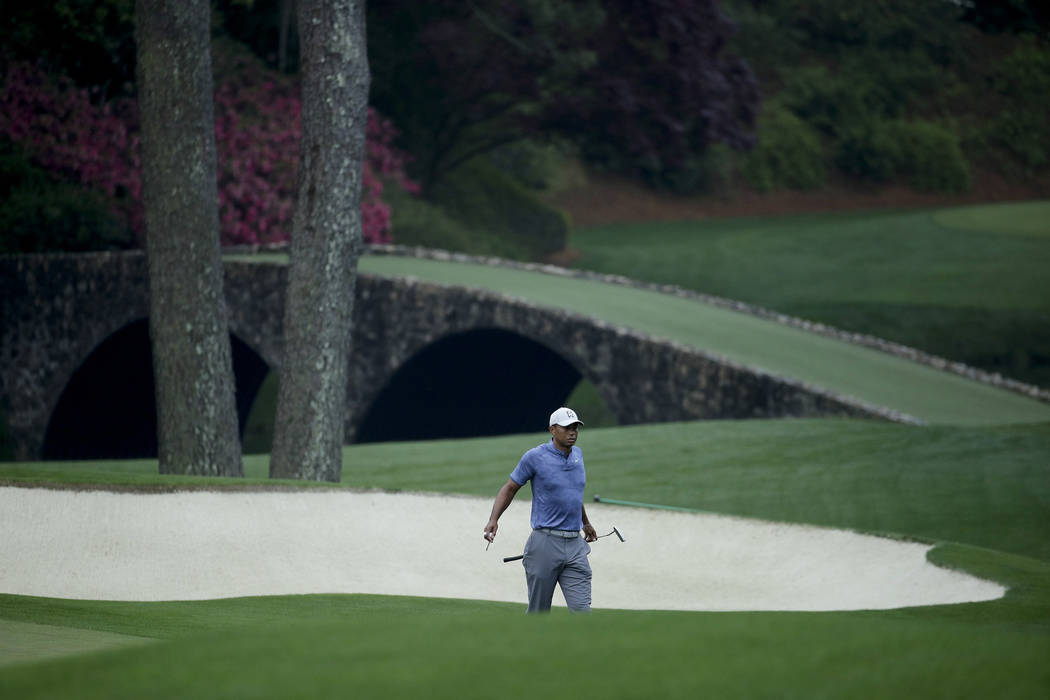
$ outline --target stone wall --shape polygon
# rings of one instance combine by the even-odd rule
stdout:
[[[7,421],[8,433],[17,459],[38,458],[51,414],[72,373],[106,337],[133,321],[148,316],[148,289],[145,259],[141,254],[101,253],[0,256],[0,410]]]
[[[910,422],[913,418],[785,378],[748,368],[724,358],[569,312],[547,308],[491,292],[362,274],[358,281],[354,313],[354,339],[348,396],[347,439],[352,441],[360,421],[400,367],[435,341],[475,329],[502,329],[550,349],[593,383],[614,415],[622,424],[716,418],[863,416]],[[0,257],[0,404],[17,459],[38,459],[50,417],[70,377],[99,343],[128,324],[148,316],[148,286],[145,259],[141,252]],[[228,261],[225,280],[231,331],[273,368],[279,368],[286,268],[277,262]]]

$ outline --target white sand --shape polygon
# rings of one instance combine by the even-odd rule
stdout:
[[[184,600],[272,594],[365,593],[480,599],[525,603],[525,585],[521,562],[504,564],[501,558],[519,553],[528,534],[529,501],[515,501],[502,518],[498,538],[487,552],[481,535],[492,499],[375,492],[185,492],[155,495],[0,487],[0,592],[64,598],[115,600]],[[1000,585],[927,563],[928,546],[835,530],[708,515],[621,507],[588,503],[589,516],[601,535],[617,526],[628,540],[606,537],[592,545],[593,603],[596,608],[691,610],[821,610],[878,609],[996,599],[1006,592]]]

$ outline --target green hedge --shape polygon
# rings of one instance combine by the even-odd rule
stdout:
[[[810,189],[818,187],[824,183],[826,178],[825,157],[819,134],[802,120],[788,110],[776,104],[769,104],[759,120],[759,138],[757,146],[743,158],[740,170],[750,186],[762,192],[784,189]]]
[[[541,202],[536,195],[483,158],[475,158],[442,178],[427,194],[427,199],[441,208],[447,220],[442,223],[436,216],[434,222],[422,222],[423,227],[431,223],[448,228],[450,220],[462,226],[461,235],[470,235],[470,231],[481,232],[496,240],[491,244],[506,250],[504,254],[517,259],[540,259],[565,247],[569,227],[565,214]],[[406,242],[404,236],[400,237],[395,220],[394,237],[399,242]]]
[[[1028,40],[1000,63],[993,78],[995,91],[1006,99],[1006,104],[989,129],[992,140],[1021,162],[1023,167],[1032,173],[1050,166],[1050,76],[1050,48]]]
[[[845,130],[837,146],[836,163],[841,171],[869,181],[884,182],[900,177],[907,178],[911,186],[920,191],[943,192],[961,192],[969,188],[971,182],[969,166],[962,152],[956,134],[943,126],[922,120],[872,120]]]
[[[77,185],[55,182],[42,170],[34,166],[9,144],[0,145],[0,253],[34,253],[56,251],[83,251],[120,249],[134,246],[134,237],[127,227],[113,212],[108,201],[101,194]]]
[[[476,230],[453,218],[438,205],[421,197],[415,196],[395,187],[384,190],[384,197],[391,206],[391,233],[396,244],[448,250],[486,256],[521,257],[523,253],[517,248],[509,245],[499,237],[493,236],[488,232]]]
[[[900,153],[898,173],[907,177],[915,190],[937,192],[961,192],[969,189],[971,182],[969,167],[960,147],[957,135],[946,127],[926,121],[918,120],[909,122],[901,121],[891,122],[888,127],[892,138],[898,141]]]

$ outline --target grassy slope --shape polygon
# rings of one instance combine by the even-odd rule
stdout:
[[[899,213],[801,215],[768,219],[733,219],[669,223],[617,224],[575,232],[571,244],[582,252],[578,267],[633,276],[742,300],[856,331],[873,334],[1050,387],[1050,277],[1044,273],[1050,263],[1050,202],[1025,203]]]
[[[935,560],[1006,582],[1013,587],[1006,599],[989,603],[880,612],[695,614],[600,611],[585,620],[557,613],[544,620],[524,619],[519,605],[367,596],[299,596],[153,604],[52,600],[0,595],[0,620],[53,626],[63,635],[86,629],[110,634],[154,637],[162,642],[0,668],[0,697],[345,696],[349,694],[449,697],[533,697],[538,692],[596,693],[616,697],[696,697],[699,692],[727,697],[878,697],[1043,696],[1050,683],[1044,660],[1050,652],[1050,469],[1047,463],[1050,425],[979,429],[910,427],[858,421],[748,421],[644,426],[587,431],[582,442],[591,466],[588,492],[779,519],[890,531],[932,540],[958,541],[933,551]],[[493,494],[519,451],[541,439],[540,434],[459,441],[356,446],[346,449],[344,477],[350,485]],[[16,470],[76,482],[88,473],[119,483],[130,473],[138,483],[172,483],[149,472],[156,467],[148,462],[4,466],[0,480]],[[252,478],[265,475],[265,457],[253,457],[246,466]],[[212,480],[182,477],[183,484],[214,484]],[[550,654],[552,639],[566,654]]]
[[[438,283],[469,285],[499,291],[553,307],[564,308],[733,358],[738,362],[762,368],[881,405],[891,407],[935,423],[980,424],[1050,420],[1050,406],[866,348],[844,343],[748,315],[720,309],[694,300],[597,282],[487,266],[393,257],[365,257],[361,262],[362,271],[388,275],[409,275]]]
[[[13,607],[45,617],[130,631],[152,630],[162,643],[13,668],[0,673],[0,692],[11,698],[352,697],[514,698],[582,694],[604,697],[945,697],[1038,697],[1046,687],[1045,656],[1048,648],[1046,627],[1007,624],[980,616],[980,606],[962,606],[948,614],[937,608],[883,613],[800,613],[688,614],[602,611],[584,619],[557,613],[543,619],[525,618],[517,606],[452,601],[356,596],[319,596],[160,604],[60,602],[0,596],[0,614]]]

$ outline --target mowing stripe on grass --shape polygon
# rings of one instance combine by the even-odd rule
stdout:
[[[110,632],[0,619],[0,667],[78,654],[131,646],[156,641],[146,637],[134,636]]]
[[[932,423],[963,425],[1001,424],[1050,421],[1050,405],[884,353],[686,298],[594,281],[476,264],[399,257],[364,256],[359,265],[363,272],[389,276],[411,276],[425,281],[475,287],[520,297],[541,305],[565,309],[675,341],[749,365],[875,404],[895,409]]]
[[[934,219],[940,224],[947,227],[991,233],[1019,234],[1050,237],[1050,201],[1033,201],[1006,205],[998,204],[969,206],[940,210],[934,214]]]

